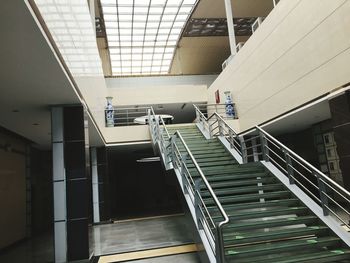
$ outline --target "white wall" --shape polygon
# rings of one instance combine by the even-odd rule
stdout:
[[[147,141],[151,140],[150,134],[149,127],[148,125],[137,125],[133,126],[129,126],[113,127],[105,128],[104,131],[104,135],[106,140],[109,144],[118,143],[134,142],[141,141]]]
[[[350,68],[348,64],[350,60],[350,5],[350,1],[342,0],[281,0],[280,2],[229,65],[210,87],[208,91],[208,102],[214,102],[215,98],[214,93],[218,88],[223,99],[223,91],[230,90],[238,111],[241,129],[244,130],[268,120],[335,89],[350,81]]]
[[[114,97],[113,102],[114,105],[126,105],[168,103],[202,102],[207,101],[207,89],[218,75],[201,75],[199,76],[184,76],[150,77],[124,78],[107,78],[106,82],[110,96]]]

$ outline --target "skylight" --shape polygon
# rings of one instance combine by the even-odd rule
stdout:
[[[169,73],[171,63],[180,34],[188,19],[190,14],[194,7],[197,0],[101,0],[105,23],[108,45],[111,56],[111,60],[112,74],[116,76],[141,75],[158,75]]]

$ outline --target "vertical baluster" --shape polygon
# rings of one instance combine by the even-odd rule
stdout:
[[[262,150],[262,154],[264,161],[268,162],[269,160],[269,152],[267,147],[267,143],[266,136],[260,131],[259,130],[261,143]]]
[[[288,175],[289,183],[291,184],[295,184],[294,175],[294,170],[292,165],[292,161],[290,155],[288,151],[284,149],[282,149],[283,154],[284,152],[284,157],[286,162],[286,166]]]
[[[326,190],[327,192],[326,186],[321,177],[317,172],[313,172],[314,176],[316,176],[318,184],[320,198],[324,216],[328,216],[329,215],[329,211],[327,207],[329,206],[329,204],[328,199],[326,195]]]
[[[194,191],[194,202],[195,212],[198,229],[201,230],[203,229],[202,219],[202,215],[200,210],[201,206],[200,195],[200,191],[201,179],[199,178],[195,180]]]
[[[222,121],[219,117],[218,119],[218,123],[219,133],[220,136],[224,136],[224,134],[222,125]]]
[[[230,128],[229,130],[229,141],[231,150],[233,147],[234,149],[234,134],[232,130]]]
[[[257,146],[257,141],[255,137],[253,140],[252,138],[252,147],[254,162],[258,162],[259,160],[259,158]]]
[[[213,134],[211,133],[213,133],[212,129],[212,125],[208,122],[209,133],[209,137],[210,139],[213,138]]]
[[[218,263],[225,263],[225,254],[224,247],[222,230],[217,223],[216,227],[215,242],[216,261]]]
[[[247,153],[247,149],[245,141],[243,136],[239,137],[239,140],[241,145],[242,161],[243,163],[247,163],[248,161]]]
[[[181,171],[180,169],[182,181],[184,189],[184,193],[187,194],[188,194],[188,184],[187,179],[186,162],[187,158],[188,160],[189,155],[188,153],[184,153],[180,158],[181,158]]]

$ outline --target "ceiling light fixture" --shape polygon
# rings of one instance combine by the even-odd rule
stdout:
[[[158,162],[160,161],[160,157],[150,157],[148,158],[144,158],[136,160],[136,162],[141,163],[154,162]]]

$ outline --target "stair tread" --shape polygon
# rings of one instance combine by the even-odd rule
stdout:
[[[337,237],[330,236],[330,237],[313,238],[297,240],[287,241],[282,241],[271,243],[262,244],[239,247],[230,248],[226,249],[226,255],[234,256],[239,255],[247,254],[256,252],[260,252],[265,253],[271,251],[275,251],[282,250],[288,248],[288,249],[309,246],[327,246],[329,243],[338,242],[341,240]]]
[[[341,249],[322,250],[318,249],[315,253],[315,250],[311,251],[298,251],[298,253],[289,252],[276,254],[270,254],[261,256],[235,259],[233,261],[229,260],[226,262],[241,263],[249,263],[253,262],[262,263],[293,263],[302,262],[315,263],[338,262],[345,262],[342,261],[350,258],[350,249],[339,248]],[[231,259],[228,256],[227,259]]]
[[[277,191],[275,192],[259,194],[247,194],[232,196],[218,197],[219,201],[224,203],[229,202],[239,202],[252,200],[256,200],[272,198],[278,198],[291,195],[291,192],[289,191]],[[207,204],[210,204],[214,202],[210,199],[209,200],[205,200],[206,205]]]
[[[299,238],[305,236],[315,235],[322,231],[328,230],[328,227],[321,225],[317,225],[315,226],[307,226],[284,229],[274,230],[269,231],[239,232],[233,232],[224,234],[225,245],[232,244],[236,244],[239,242],[246,243],[255,242],[270,241],[283,238]]]
[[[279,183],[275,183],[277,184],[260,185],[262,186],[257,185],[253,186],[235,187],[226,188],[214,189],[215,194],[218,196],[227,195],[231,194],[232,195],[240,193],[247,193],[255,191],[263,191],[284,189],[284,188],[283,184]],[[206,197],[210,194],[206,191],[204,191],[202,196],[203,196],[204,199]]]
[[[305,212],[309,211],[307,207],[301,206],[295,206],[297,207],[278,208],[270,209],[262,211],[257,211],[239,212],[227,213],[230,218],[232,224],[234,224],[234,221],[237,220],[247,219],[260,218],[276,216],[284,216],[298,214],[301,212]],[[212,216],[213,219],[217,219],[222,217],[221,216]]]
[[[295,198],[291,198],[289,199],[283,199],[260,202],[243,203],[232,205],[223,205],[224,209],[228,212],[233,211],[238,211],[248,209],[261,208],[272,207],[277,206],[278,207],[295,204],[299,204],[300,200]],[[213,214],[217,211],[217,207],[208,207],[208,211],[213,213],[211,214]]]
[[[306,261],[310,263],[315,262],[321,263],[328,262],[339,262],[339,260],[350,259],[350,250],[348,249],[332,249],[332,250],[316,252],[317,253],[309,253],[300,255],[299,253],[291,258],[285,259],[287,258],[282,258],[266,261],[264,262],[275,263],[289,263],[306,262]]]
[[[312,215],[308,215],[306,216],[293,216],[275,219],[264,220],[260,221],[255,221],[241,222],[225,226],[224,231],[235,231],[247,229],[249,230],[256,229],[271,227],[284,226],[290,225],[303,224],[306,222],[312,222],[319,219],[318,218],[318,217]]]

